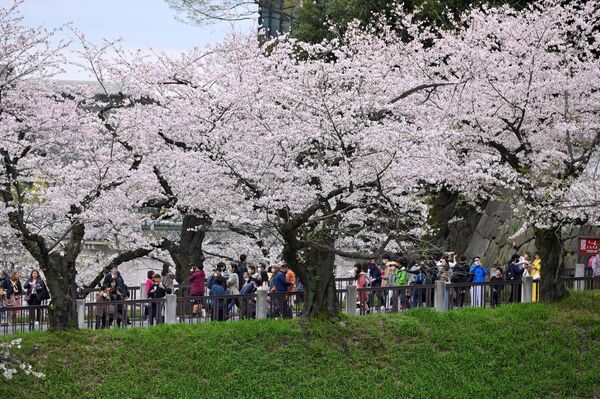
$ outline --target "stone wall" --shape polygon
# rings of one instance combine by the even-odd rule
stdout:
[[[487,205],[470,240],[465,253],[468,257],[481,256],[484,264],[489,267],[506,266],[512,254],[527,252],[533,254],[536,250],[533,232],[531,228],[524,233],[512,239],[511,238],[521,227],[517,215],[515,215],[511,204],[506,202],[490,201]],[[585,225],[576,227],[566,228],[563,231],[565,255],[565,264],[568,269],[574,269],[576,263],[587,263],[589,256],[578,256],[578,237],[600,237],[600,227]],[[517,249],[513,248],[514,243]]]

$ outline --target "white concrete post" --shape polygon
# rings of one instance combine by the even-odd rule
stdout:
[[[266,288],[259,287],[256,292],[257,297],[256,306],[256,319],[267,319],[267,314],[268,305],[267,296],[268,292]]]
[[[137,299],[147,299],[146,289],[146,285],[145,282],[142,282],[140,285],[140,297]]]
[[[165,324],[176,324],[177,322],[176,312],[177,302],[177,296],[174,294],[167,294],[166,296],[164,320],[165,320]]]
[[[354,285],[348,285],[346,288],[347,291],[346,296],[346,313],[349,315],[355,315],[356,313],[356,306],[358,297],[357,296],[357,287]]]
[[[86,327],[85,318],[85,299],[77,299],[77,307],[78,327],[80,329],[82,329]]]
[[[576,263],[575,273],[575,277],[578,278],[583,278],[585,275],[585,265],[583,264],[578,263],[577,265]],[[585,281],[576,281],[575,286],[575,290],[578,291],[583,291],[585,287]]]
[[[521,303],[532,303],[533,285],[533,278],[531,277],[523,277],[522,280],[522,294]]]
[[[434,307],[436,311],[441,312],[446,312],[448,309],[448,304],[446,300],[447,292],[446,286],[446,282],[437,280],[435,283],[434,294]]]

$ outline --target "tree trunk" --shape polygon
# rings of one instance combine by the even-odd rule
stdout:
[[[48,263],[41,266],[46,278],[46,282],[51,298],[49,309],[49,315],[50,329],[57,331],[73,329],[78,329],[77,306],[77,290],[76,279],[77,271],[74,262],[69,261],[62,255],[55,253],[51,253],[48,258]]]
[[[306,319],[319,316],[323,316],[327,318],[335,318],[339,316],[339,305],[336,293],[335,278],[335,256],[332,252],[310,248],[306,249],[305,253],[306,263],[298,262],[298,252],[300,248],[297,238],[297,230],[290,231],[282,228],[282,236],[285,243],[282,255],[288,266],[294,271],[304,287],[304,299],[303,317]],[[325,245],[332,247],[335,242],[335,238],[325,234],[320,234],[324,237]]]
[[[189,213],[184,216],[181,231],[181,238],[179,244],[169,249],[169,251],[175,263],[176,269],[175,273],[177,282],[180,284],[186,283],[188,277],[191,264],[197,265],[205,260],[204,253],[202,247],[206,232],[211,223],[210,218],[205,214],[201,212],[196,214]]]
[[[314,249],[309,249],[306,256],[308,265],[304,265],[300,278],[304,286],[304,305],[303,314],[304,318],[310,318],[319,316],[323,316],[327,318],[335,318],[339,316],[340,306],[336,292],[335,277],[335,256],[333,253]]]
[[[563,243],[560,228],[556,229],[541,229],[535,228],[534,230],[536,247],[541,258],[542,268],[541,266],[540,294],[541,301],[546,302],[554,302],[563,298],[567,294],[564,277],[565,271],[563,261]]]

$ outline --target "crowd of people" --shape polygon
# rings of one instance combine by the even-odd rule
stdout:
[[[484,285],[470,284],[489,281],[489,298],[491,307],[499,304],[502,292],[508,290],[508,302],[520,302],[522,294],[520,282],[525,275],[539,281],[542,264],[539,254],[514,254],[504,268],[498,267],[490,271],[481,261],[481,257],[475,257],[468,261],[466,257],[450,252],[438,258],[419,263],[401,254],[384,256],[380,262],[373,260],[355,265],[353,275],[358,291],[357,307],[364,313],[370,313],[376,309],[388,311],[395,306],[400,310],[433,304],[434,290],[422,287],[440,281],[454,284],[451,294],[446,297],[453,307],[463,307],[469,297],[471,306],[481,307],[486,297]],[[269,266],[262,262],[255,265],[249,263],[246,255],[241,255],[238,261],[229,263],[219,262],[208,275],[202,263],[190,265],[188,283],[183,296],[190,297],[191,316],[195,317],[221,321],[234,317],[254,317],[256,312],[255,298],[251,296],[258,289],[264,289],[280,295],[270,295],[269,317],[292,317],[291,309],[295,301],[302,301],[303,285],[283,261]],[[0,325],[16,324],[18,312],[8,310],[13,307],[30,306],[28,322],[32,325],[39,324],[42,316],[41,303],[50,298],[46,283],[38,270],[33,270],[23,285],[18,272],[8,273],[0,269],[0,311]],[[104,277],[99,291],[95,295],[96,306],[92,309],[96,328],[104,328],[129,322],[124,301],[130,298],[130,291],[117,267],[113,267]],[[177,290],[175,275],[165,262],[161,272],[148,271],[145,287],[146,298],[160,299]],[[144,317],[152,326],[161,316],[161,304],[151,301],[144,308]],[[600,254],[590,258],[588,265],[592,275],[599,278],[594,281],[595,288],[600,289]],[[534,283],[532,295],[533,302],[538,298],[538,285]],[[395,296],[385,287],[399,287]],[[301,294],[287,295],[291,290]]]
[[[470,284],[486,282],[490,273],[487,267],[482,264],[480,257],[474,257],[468,262],[466,257],[452,252],[445,254],[438,259],[432,258],[420,264],[401,254],[395,256],[385,255],[380,264],[373,259],[369,262],[357,263],[354,268],[354,279],[358,288],[376,287],[405,287],[398,290],[398,298],[397,303],[392,304],[393,297],[389,294],[390,290],[358,290],[358,306],[366,313],[373,312],[377,306],[387,311],[393,306],[398,306],[398,310],[421,306],[425,303],[433,304],[433,289],[424,289],[422,285],[429,285],[439,281],[456,284],[447,300],[455,307],[463,307],[469,291],[471,306],[481,307],[485,298],[484,285]],[[505,269],[498,267],[490,277],[490,300],[492,307],[500,303],[500,295],[506,287],[510,288],[509,302],[521,302],[521,292],[519,283],[524,276],[529,276],[536,280],[540,280],[541,259],[538,253],[534,254],[533,261],[530,254],[524,252],[523,256],[516,254],[512,256]],[[537,284],[534,284],[533,299],[537,298]],[[600,275],[600,254],[597,261]]]
[[[11,308],[23,306],[23,302],[30,306],[29,315],[29,323],[32,325],[41,323],[42,311],[39,306],[46,300],[50,298],[48,289],[38,270],[32,270],[24,285],[21,282],[19,272],[14,271],[9,275],[4,271],[0,270],[0,308]],[[0,312],[0,324],[4,325],[17,324],[17,311]]]

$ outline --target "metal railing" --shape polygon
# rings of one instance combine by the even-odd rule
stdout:
[[[165,299],[143,299],[116,301],[86,302],[84,314],[86,327],[95,329],[117,327],[117,328],[136,327],[142,327],[155,324],[160,324],[164,323],[164,310]]]
[[[511,281],[472,283],[445,283],[436,287],[443,289],[443,295],[438,295],[435,284],[415,284],[402,286],[357,288],[353,285],[348,285],[343,289],[336,289],[336,296],[341,310],[353,314],[394,313],[417,307],[440,307],[439,300],[444,301],[442,309],[448,310],[463,307],[492,307],[524,301],[540,301],[540,280],[534,280],[526,286],[521,280]],[[244,295],[206,296],[167,296],[170,298],[93,302],[82,301],[79,305],[83,311],[83,323],[80,327],[94,329],[140,327],[166,323],[196,323],[214,321],[231,321],[258,318],[258,293]],[[0,307],[0,335],[13,333],[48,329],[48,304],[35,306]],[[263,292],[263,314],[269,318],[292,318],[303,317],[304,292]],[[567,288],[575,290],[600,290],[600,277],[565,277]],[[169,311],[172,318],[166,317]]]
[[[393,313],[416,307],[433,307],[434,299],[433,295],[435,286],[434,284],[413,284],[413,285],[357,288],[357,304],[358,314],[362,315],[376,313]]]
[[[256,294],[247,294],[245,295],[205,296],[186,296],[177,298],[176,312],[178,322],[195,323],[213,321],[230,321],[254,318],[256,317]]]

